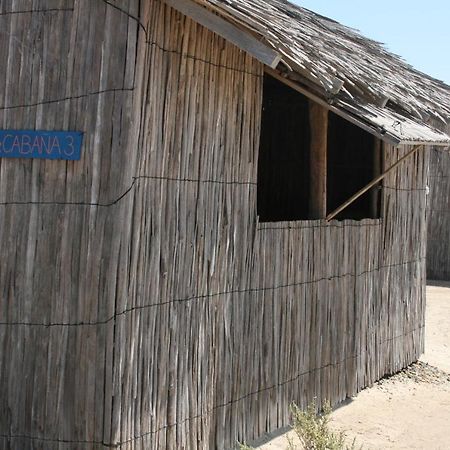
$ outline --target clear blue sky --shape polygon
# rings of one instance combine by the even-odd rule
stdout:
[[[291,0],[295,3],[358,30],[364,35],[385,44],[390,51],[400,56],[417,69],[443,81],[450,85],[450,0],[427,0],[419,2],[418,0],[380,0],[374,1],[340,0]]]

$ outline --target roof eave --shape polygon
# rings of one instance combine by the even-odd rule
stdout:
[[[403,140],[399,141],[398,145],[418,145],[433,146],[446,147],[450,148],[450,137],[448,141],[429,141],[409,140]]]

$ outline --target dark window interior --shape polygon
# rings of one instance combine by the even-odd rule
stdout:
[[[261,222],[269,222],[308,219],[309,179],[309,108],[307,99],[292,89],[266,74],[264,82],[261,134],[258,167],[257,211]]]
[[[375,162],[375,146],[376,138],[370,134],[335,114],[330,112],[328,122],[327,184],[327,207],[328,213],[332,212],[372,180],[378,175]],[[341,212],[335,219],[351,219],[374,218],[379,217],[379,195],[373,196],[380,191],[376,188],[367,192]],[[377,202],[374,209],[373,202]]]
[[[266,74],[264,78],[263,104],[260,145],[258,163],[257,210],[260,222],[269,222],[303,220],[309,219],[310,177],[310,134],[309,99],[277,80]],[[328,115],[327,181],[327,214],[332,212],[378,175],[381,167],[381,152],[375,150],[377,141],[375,137],[344,119],[331,112]],[[376,218],[380,217],[380,193],[377,186],[365,194],[341,212],[335,219],[351,219]]]

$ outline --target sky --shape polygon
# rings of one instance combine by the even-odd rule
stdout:
[[[426,0],[420,2],[416,0],[380,0],[374,1],[340,0],[290,0],[299,5],[358,30],[365,36],[385,44],[389,51],[398,55],[419,70],[445,82],[450,85],[450,0]]]

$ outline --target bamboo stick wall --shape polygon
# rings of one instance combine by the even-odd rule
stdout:
[[[0,160],[0,235],[3,243],[0,279],[0,449],[224,449],[288,423],[288,405],[293,399],[303,406],[316,397],[336,403],[415,360],[423,350],[424,294],[426,152],[421,152],[385,180],[382,219],[325,223],[321,221],[259,223],[256,214],[257,156],[259,141],[263,67],[250,57],[157,1],[47,0],[38,3],[46,12],[5,14],[9,2],[0,2],[0,26],[11,38],[1,40],[0,55],[8,64],[1,69],[0,120],[4,128],[60,128],[86,131],[82,161],[76,162]],[[408,149],[385,149],[385,165],[390,165]],[[28,11],[34,2],[16,2],[16,10]]]
[[[428,219],[428,238],[427,261],[427,275],[429,279],[436,280],[450,280],[450,151],[437,148],[433,148],[430,153],[430,170],[429,179],[430,193],[427,207]]]

